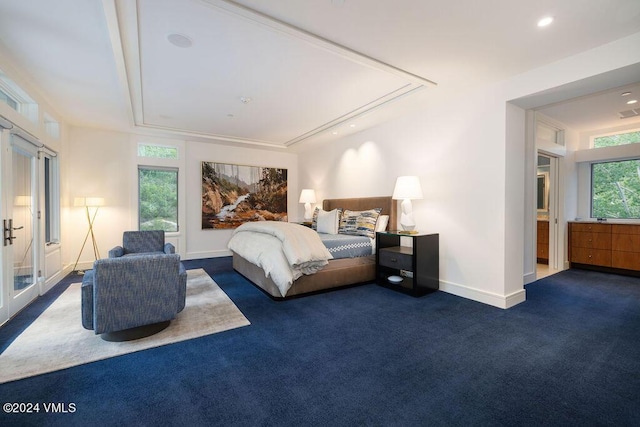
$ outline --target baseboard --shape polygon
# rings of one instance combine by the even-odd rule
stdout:
[[[440,281],[440,290],[451,294],[489,305],[504,309],[510,308],[526,300],[526,291],[522,289],[507,295],[502,295],[481,290],[462,285],[444,281]]]
[[[181,258],[184,260],[189,260],[209,258],[224,257],[232,255],[231,251],[225,249],[225,250],[206,251],[200,252],[190,252],[186,253],[184,257]]]
[[[535,272],[530,272],[532,273],[528,273],[523,276],[523,282],[525,285],[533,282],[537,280],[537,273]]]

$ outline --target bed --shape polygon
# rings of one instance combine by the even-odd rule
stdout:
[[[375,255],[363,256],[352,258],[331,259],[326,266],[313,274],[305,274],[295,280],[284,296],[274,281],[265,272],[261,267],[251,262],[232,250],[233,262],[234,269],[274,299],[281,300],[322,291],[361,284],[375,279]],[[381,207],[380,215],[389,215],[388,225],[393,228],[397,222],[397,202],[389,196],[379,197],[331,199],[323,200],[322,209],[327,212],[339,208],[343,210],[362,211]]]

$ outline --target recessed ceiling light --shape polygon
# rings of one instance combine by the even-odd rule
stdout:
[[[252,98],[250,97],[241,97],[239,98],[242,103],[247,104],[251,102],[252,100]]]
[[[627,96],[631,94],[631,92],[627,91],[628,92],[624,92],[620,95],[623,96]]]
[[[332,131],[332,135],[338,135],[338,131]]]
[[[548,16],[539,20],[537,24],[539,28],[540,27],[545,27],[549,25],[553,22],[554,18],[549,16]]]
[[[352,123],[353,124],[348,125],[352,128],[355,128],[356,126],[356,125]]]
[[[193,43],[192,39],[185,35],[184,34],[172,33],[167,36],[167,40],[172,44],[175,46],[182,48],[187,48],[192,47]]]
[[[638,102],[636,99],[632,99],[632,100],[627,101],[628,106],[629,105],[634,104]]]

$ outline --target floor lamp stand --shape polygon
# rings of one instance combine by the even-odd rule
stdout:
[[[97,206],[92,218],[90,215],[88,206],[85,206],[87,220],[89,226],[86,234],[81,248],[75,263],[72,271],[75,271],[81,255],[87,242],[89,235],[91,235],[95,260],[99,260],[100,256],[94,233],[93,229],[93,225],[99,208]],[[79,274],[83,272],[78,271]]]

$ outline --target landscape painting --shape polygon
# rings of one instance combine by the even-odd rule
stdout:
[[[202,229],[228,229],[235,228],[246,222],[257,221],[287,221],[287,169],[208,162],[202,162]]]

